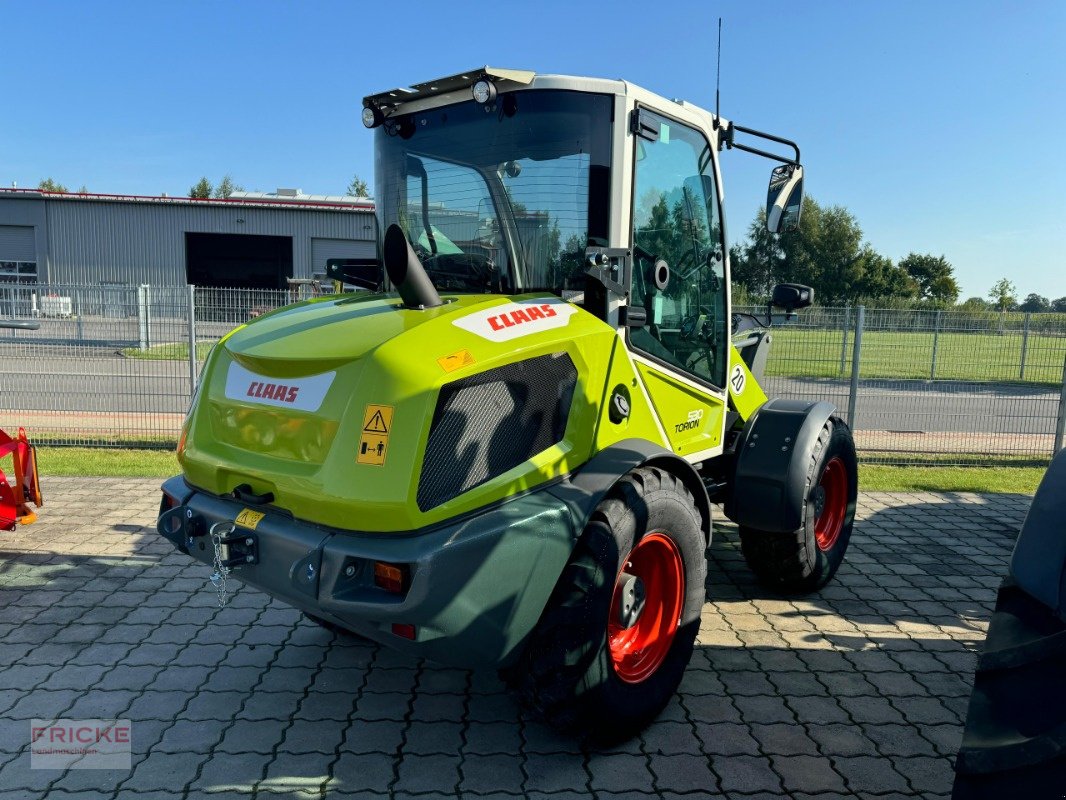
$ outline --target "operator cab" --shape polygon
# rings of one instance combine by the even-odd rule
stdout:
[[[731,319],[728,256],[717,155],[723,147],[737,147],[782,162],[772,174],[768,200],[768,226],[775,231],[798,222],[802,193],[802,168],[793,143],[731,124],[691,104],[666,99],[628,83],[484,68],[432,82],[365,97],[363,123],[375,130],[376,205],[380,231],[398,224],[438,292],[514,295],[547,291],[581,306],[619,330],[635,360],[725,401],[730,360]],[[793,146],[796,158],[785,158],[734,142],[737,131]]]

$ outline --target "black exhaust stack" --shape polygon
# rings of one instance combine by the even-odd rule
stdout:
[[[390,280],[399,292],[405,307],[411,309],[419,309],[437,307],[443,303],[420,261],[410,245],[402,228],[394,223],[386,229],[383,244],[383,259],[385,268]]]

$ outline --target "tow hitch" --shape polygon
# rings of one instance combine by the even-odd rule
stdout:
[[[216,549],[216,564],[221,568],[231,570],[240,566],[258,563],[258,541],[256,535],[250,532],[237,532],[235,524],[228,522],[220,522],[211,527],[212,542]]]
[[[163,511],[157,522],[157,531],[187,553],[197,547],[204,549],[207,543],[199,541],[201,537],[206,537],[215,550],[217,565],[228,570],[242,566],[256,564],[259,560],[257,535],[250,531],[238,531],[235,523],[227,521],[216,522],[209,530],[204,520],[188,506],[176,506]]]

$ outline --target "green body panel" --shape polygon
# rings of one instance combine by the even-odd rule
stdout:
[[[346,529],[368,531],[409,531],[455,517],[569,473],[592,455],[597,438],[605,444],[633,433],[597,436],[605,386],[618,334],[596,317],[553,297],[468,295],[450,299],[444,306],[423,311],[403,309],[394,297],[318,299],[283,309],[248,323],[213,350],[203,373],[201,387],[189,417],[179,461],[190,484],[218,495],[229,493],[239,484],[249,484],[256,493],[273,492],[276,505],[300,519]],[[563,440],[513,469],[423,514],[414,501],[422,458],[440,387],[447,382],[520,360],[566,351],[578,371],[578,383]],[[335,372],[320,407],[312,411],[267,405],[253,398],[227,396],[227,378],[234,362],[271,385]],[[497,342],[452,323],[520,303],[535,304],[552,303],[566,322]],[[356,462],[366,407],[374,403],[394,410],[383,465]],[[447,372],[438,359],[466,350],[470,363]]]
[[[725,407],[722,399],[675,379],[666,371],[639,362],[638,370],[668,438],[672,451],[683,457],[720,446],[722,440]]]
[[[730,350],[729,393],[730,404],[740,416],[742,420],[747,421],[769,399],[735,347],[731,345]],[[737,381],[737,373],[743,376],[743,380]],[[738,382],[741,388],[737,389]]]
[[[591,456],[625,439],[642,439],[668,449],[669,443],[658,424],[654,409],[649,402],[633,362],[629,356],[623,340],[617,336],[613,339],[609,372],[603,387],[603,397],[599,409],[599,417]],[[612,394],[623,387],[631,409],[628,417],[617,423],[610,421],[610,399]]]

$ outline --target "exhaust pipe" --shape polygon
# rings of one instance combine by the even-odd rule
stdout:
[[[399,225],[393,223],[386,230],[383,243],[383,259],[385,268],[390,280],[397,289],[406,308],[413,309],[435,308],[443,303],[419,259],[411,247],[403,230]]]

